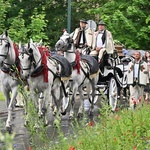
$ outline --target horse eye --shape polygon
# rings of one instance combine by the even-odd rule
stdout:
[[[33,49],[31,47],[29,50],[29,53],[32,53],[33,51]]]
[[[7,47],[11,46],[10,45],[10,43],[8,43],[4,46]]]

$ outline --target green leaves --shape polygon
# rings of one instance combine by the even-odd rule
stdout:
[[[149,49],[149,45],[150,39],[148,38],[149,30],[149,26],[146,25],[150,22],[150,17],[148,12],[149,8],[149,5],[148,0],[144,1],[145,0],[134,0],[125,2],[122,0],[118,2],[117,0],[112,0],[110,1],[105,1],[105,3],[102,7],[96,8],[92,8],[88,9],[88,12],[98,15],[99,15],[100,19],[104,20],[107,24],[107,28],[111,31],[114,38],[114,39],[118,40],[126,46],[126,47],[134,49],[134,48],[139,49]]]
[[[131,48],[145,49],[149,49],[149,45],[150,39],[148,38],[149,32],[149,24],[150,20],[149,9],[149,0],[133,0],[129,1],[119,0],[99,0],[101,1],[93,0],[84,1],[82,0],[71,0],[71,33],[77,27],[79,26],[79,21],[82,17],[88,20],[93,20],[97,22],[102,19],[106,22],[108,30],[112,31],[113,38],[123,43],[126,47]],[[37,41],[37,40],[42,39],[48,44],[53,47],[58,39],[62,34],[62,30],[67,27],[67,10],[68,0],[59,0],[59,2],[55,0],[44,0],[46,1],[38,0],[30,0],[26,1],[10,0],[4,2],[0,0],[0,32],[2,32],[6,29],[10,30],[12,39],[17,42],[21,40],[23,42],[27,42],[30,37]]]
[[[27,28],[25,26],[25,20],[22,18],[24,11],[25,10],[21,9],[17,17],[15,17],[11,23],[9,31],[10,36],[13,40],[14,41],[19,43],[21,41],[22,43],[26,42],[27,32]]]
[[[29,30],[30,35],[29,37],[33,39],[35,41],[40,41],[42,39],[48,39],[48,38],[45,32],[44,33],[44,28],[48,27],[47,26],[48,20],[45,19],[46,14],[45,13],[44,11],[40,14],[39,15],[36,7],[34,10],[33,16],[32,14],[31,19],[31,23],[28,27],[28,32]],[[43,10],[45,9],[43,6]]]

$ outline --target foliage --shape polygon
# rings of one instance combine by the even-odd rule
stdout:
[[[4,95],[1,91],[0,93],[0,101],[6,100],[5,99]]]
[[[148,44],[150,41],[149,36],[148,36],[150,32],[149,27],[150,29],[149,22],[150,21],[149,18],[150,18],[149,11],[149,1],[147,0],[146,1],[142,0],[134,0],[126,2],[126,3],[123,1],[111,0],[113,1],[109,1],[102,6],[102,7],[91,9],[88,10],[88,13],[92,13],[99,14],[101,19],[103,19],[107,24],[108,29],[112,31],[114,38],[118,40],[128,47],[130,48],[143,49],[149,49],[149,44]]]
[[[85,0],[72,0],[71,6],[72,10],[71,15],[71,31],[72,31],[79,26],[79,21],[81,18],[85,18],[88,20],[93,20],[97,22],[102,18],[107,24],[107,28],[112,32],[114,39],[119,41],[129,48],[143,49],[145,50],[149,49],[149,43],[150,41],[149,36],[150,28],[149,21],[150,23],[149,6],[149,0],[133,0],[129,1],[119,0],[121,1],[115,0],[88,0],[88,4]],[[2,31],[6,29],[10,29],[12,33],[11,33],[15,40],[24,40],[25,35],[27,42],[31,37],[39,41],[40,38],[43,38],[44,40],[49,46],[54,47],[55,43],[62,33],[61,33],[64,28],[67,28],[67,6],[68,0],[47,0],[43,1],[39,0],[30,0],[26,1],[20,0],[7,0],[6,2],[0,1],[1,6],[0,19],[1,19],[0,30]],[[24,10],[22,14],[20,14],[21,10]],[[17,17],[22,17],[19,18],[17,23]],[[18,30],[19,25],[20,29]],[[18,33],[15,31],[19,31]]]
[[[10,6],[10,5],[6,0],[5,2],[2,0],[0,0],[0,33],[3,33],[5,28],[5,21],[7,17],[6,16],[7,8],[11,7]]]
[[[94,149],[105,149],[118,150],[122,149],[127,150],[131,149],[135,150],[138,149],[142,150],[150,148],[150,126],[149,121],[150,121],[149,117],[150,109],[149,105],[145,104],[144,107],[140,108],[136,110],[121,110],[114,114],[110,114],[110,113],[109,109],[104,109],[106,110],[101,111],[101,115],[98,115],[99,119],[97,122],[91,121],[87,124],[83,126],[76,124],[75,125],[74,135],[71,135],[67,137],[62,137],[59,142],[55,145],[50,145],[49,148],[47,146],[46,149],[57,149],[66,150],[66,149],[70,150],[83,149],[81,150]],[[38,148],[38,150],[42,149],[43,147],[42,148]]]
[[[48,40],[48,38],[45,33],[44,30],[45,27],[46,29],[48,20],[45,20],[45,15],[44,11],[45,9],[43,6],[42,10],[43,8],[43,13],[39,14],[38,15],[37,8],[35,8],[32,16],[31,17],[31,23],[28,27],[28,30],[30,34],[29,33],[29,38],[32,38],[34,42],[35,40],[36,42],[41,40],[42,39]]]
[[[14,132],[11,136],[9,133],[6,133],[5,135],[0,132],[0,139],[4,144],[3,148],[2,146],[1,149],[2,150],[13,150],[13,140],[15,136]]]
[[[27,32],[27,28],[25,26],[25,20],[22,18],[24,11],[25,10],[21,9],[18,16],[14,18],[12,22],[11,23],[9,30],[10,37],[16,42],[18,43],[20,42],[24,43],[26,42]]]

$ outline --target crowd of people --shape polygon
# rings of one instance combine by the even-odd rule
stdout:
[[[79,25],[80,23],[80,27],[75,29],[70,35],[72,38],[74,42],[76,49],[81,53],[84,48],[89,47],[90,47],[91,51],[90,51],[89,55],[93,56],[100,64],[102,60],[104,53],[111,54],[115,53],[114,52],[115,46],[114,48],[114,43],[111,32],[106,29],[106,24],[101,20],[98,24],[97,31],[95,32],[91,29],[87,27],[87,22],[85,19],[81,19]],[[134,108],[137,103],[142,104],[143,96],[145,90],[145,100],[149,100],[149,94],[150,86],[149,88],[150,70],[150,52],[146,52],[144,59],[142,56],[140,52],[139,51],[135,51],[133,55],[134,61],[132,61],[128,64],[128,68],[127,83],[129,87],[130,98],[129,102],[130,106],[130,108]]]

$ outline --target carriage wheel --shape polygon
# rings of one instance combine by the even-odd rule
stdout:
[[[113,112],[114,111],[115,111],[117,104],[117,100],[118,92],[117,83],[115,79],[113,78],[115,77],[112,77],[109,82],[108,87],[108,91],[107,95],[109,100],[109,104],[111,107]]]

